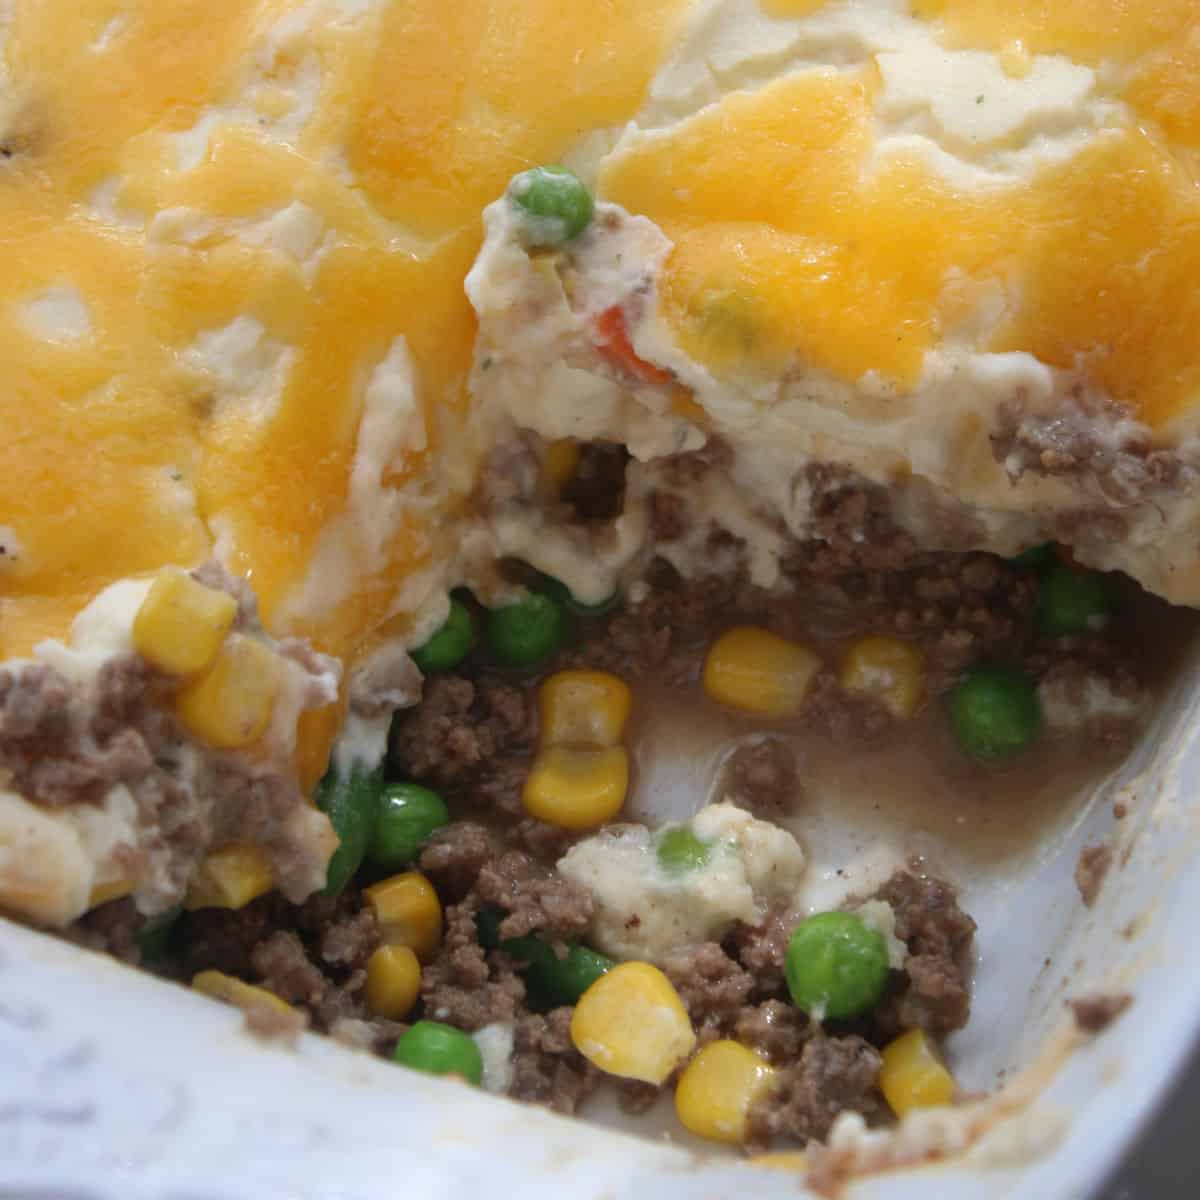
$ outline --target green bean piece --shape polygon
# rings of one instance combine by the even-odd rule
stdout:
[[[318,808],[326,813],[340,843],[329,862],[325,891],[327,895],[338,895],[361,866],[373,836],[378,817],[382,782],[382,769],[369,770],[356,763],[347,775],[332,765],[318,787],[315,799]]]

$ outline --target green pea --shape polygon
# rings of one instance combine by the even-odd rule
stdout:
[[[1041,577],[1037,612],[1038,626],[1042,633],[1053,636],[1099,631],[1106,625],[1111,614],[1112,604],[1108,581],[1100,572],[1075,570],[1062,563],[1047,570]]]
[[[163,912],[147,919],[137,934],[136,939],[141,958],[145,962],[151,962],[161,959],[166,955],[174,929],[183,911],[180,903]]]
[[[315,799],[317,807],[326,812],[340,843],[329,862],[325,895],[338,895],[361,865],[374,834],[378,816],[383,772],[379,769],[369,770],[356,763],[347,775],[332,766],[318,786]]]
[[[424,675],[448,672],[458,666],[472,649],[475,639],[474,620],[468,607],[459,598],[451,597],[448,617],[439,630],[423,645],[412,653],[411,657]]]
[[[979,669],[968,674],[950,693],[949,705],[952,728],[959,743],[972,757],[984,761],[996,761],[1008,758],[1022,751],[1033,741],[1042,723],[1041,708],[1034,683],[1022,673],[1000,669]]]
[[[497,947],[503,950],[524,967],[540,967],[555,958],[554,951],[544,942],[533,934],[521,937],[498,940]],[[504,914],[498,914],[497,926],[504,918]]]
[[[552,947],[536,935],[528,935],[520,938],[501,940],[498,930],[504,914],[494,908],[483,908],[476,916],[476,926],[480,942],[486,949],[501,948],[518,963],[529,990],[528,1001],[534,1010],[547,1010],[565,1005],[573,1005],[596,980],[615,965],[612,959],[585,946],[571,945],[564,957],[559,958]]]
[[[377,820],[368,849],[368,857],[381,867],[389,870],[403,868],[415,861],[424,845],[435,831],[448,823],[450,816],[446,804],[436,792],[414,783],[398,783],[385,786],[380,796]]]
[[[537,245],[556,246],[580,236],[591,222],[594,214],[594,202],[586,186],[575,174],[558,165],[532,168],[515,177],[510,186],[510,197],[529,219],[526,232],[530,241]]]
[[[503,664],[512,667],[533,667],[545,661],[560,649],[568,635],[569,621],[563,605],[545,593],[533,593],[521,601],[490,612],[487,619],[486,634],[489,647],[495,658]]]
[[[518,964],[518,970],[526,986],[526,1003],[533,1012],[547,1012],[568,1002],[559,993],[555,971],[557,960],[554,950],[534,934],[522,937],[500,941],[497,945]],[[501,914],[497,914],[497,926],[503,918]]]
[[[1047,565],[1055,559],[1055,543],[1045,543],[1027,549],[1009,560],[1014,565],[1033,568],[1040,568]]]
[[[587,947],[576,945],[570,947],[564,957],[559,958],[552,948],[539,939],[531,938],[540,948],[527,968],[526,977],[535,995],[544,997],[549,1007],[575,1004],[592,984],[616,964],[608,957]]]
[[[427,1020],[417,1022],[399,1039],[393,1052],[394,1061],[413,1069],[436,1075],[458,1075],[477,1086],[481,1083],[483,1071],[482,1057],[476,1042],[467,1034],[451,1026]]]
[[[827,912],[808,918],[793,931],[786,951],[785,970],[790,993],[797,1007],[819,1020],[828,1019],[842,1020],[859,1015],[873,1008],[882,996],[888,978],[889,968],[887,947],[883,936],[854,914],[842,912]]]
[[[711,858],[712,844],[699,838],[686,826],[666,830],[660,837],[657,850],[657,857],[661,868],[669,875],[679,876],[704,867]]]
[[[587,604],[578,600],[565,584],[551,576],[539,574],[539,590],[558,601],[569,611],[584,617],[597,617],[606,615],[621,604],[621,593],[615,590],[610,596],[596,604]]]
[[[547,974],[547,986],[561,999],[561,1003],[574,1005],[595,982],[615,966],[614,960],[590,948],[578,945],[571,948],[563,959],[555,958],[555,964]]]

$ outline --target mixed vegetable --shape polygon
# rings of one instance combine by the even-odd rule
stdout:
[[[1110,590],[1106,578],[1100,573],[1075,569],[1063,563],[1053,563],[1041,575],[1039,594],[1038,621],[1040,630],[1051,637],[1102,631],[1108,623],[1112,605]]]
[[[1031,680],[1020,672],[996,668],[971,671],[952,691],[949,698],[949,708],[953,731],[961,746],[974,757],[982,761],[998,761],[1009,758],[1027,748],[1037,734],[1042,722],[1041,709],[1036,690]]]
[[[660,1084],[682,1066],[674,1096],[680,1122],[697,1135],[728,1143],[745,1140],[747,1111],[772,1085],[777,1072],[757,1051],[725,1038],[694,1053],[697,1037],[682,999],[665,974],[650,962],[618,962],[583,943],[552,945],[536,934],[504,939],[502,911],[484,908],[476,918],[479,942],[487,950],[501,949],[518,965],[533,1012],[572,1006],[571,1036],[578,1051],[610,1075]],[[437,891],[413,865],[430,838],[451,819],[446,803],[436,791],[410,781],[384,783],[380,772],[329,772],[318,798],[333,820],[342,843],[330,866],[328,889],[334,893],[362,868],[391,873],[363,889],[383,938],[367,964],[366,999],[372,1014],[403,1022],[418,1008],[422,968],[441,944],[444,917]],[[569,829],[595,828],[620,810],[625,781],[601,804],[589,777],[603,773],[604,756],[620,750],[632,698],[624,682],[601,671],[562,671],[545,678],[538,689],[541,743],[525,792],[527,808]],[[812,915],[795,926],[786,951],[786,981],[794,1004],[816,1021],[843,1021],[864,1014],[878,1002],[890,976],[884,937],[854,912],[829,912]],[[483,1070],[479,1044],[469,1035],[445,1023],[420,1018],[397,1040],[392,1058],[403,1066],[480,1084]],[[947,1100],[954,1086],[929,1045],[906,1035],[885,1052],[882,1087],[896,1111]],[[653,851],[664,875],[677,878],[709,865],[716,846],[685,824],[660,830]],[[233,1002],[277,1008],[284,1003],[263,989],[208,971],[194,981],[198,989]],[[223,903],[236,907],[262,892],[256,866],[248,861],[230,861]],[[744,631],[737,640],[718,643],[722,655],[748,645],[750,664],[742,680],[765,668],[759,631]],[[897,663],[907,666],[890,645],[881,645],[881,661],[890,666],[880,686],[893,687]],[[863,643],[849,657],[860,674],[874,647]],[[794,670],[797,655],[775,658],[784,673]],[[723,681],[739,674],[726,657]],[[166,922],[146,934],[158,937]]]
[[[376,830],[379,800],[383,782],[382,771],[355,764],[348,771],[332,770],[325,776],[317,791],[316,804],[329,818],[338,839],[338,847],[329,864],[325,891],[333,896],[339,893],[360,868]]]
[[[393,1055],[394,1060],[402,1065],[434,1075],[455,1075],[474,1085],[480,1085],[483,1075],[483,1060],[478,1044],[468,1035],[449,1025],[427,1020],[419,1020],[397,1042]]]
[[[426,675],[445,673],[453,670],[464,660],[473,648],[476,638],[475,623],[470,609],[461,596],[451,595],[449,616],[439,630],[424,644],[412,652],[412,657],[418,668]]]
[[[380,793],[374,831],[368,846],[368,856],[374,864],[386,870],[395,870],[411,865],[434,832],[451,821],[449,811],[443,799],[433,790],[414,783],[396,783],[385,786]]]
[[[657,1085],[673,1080],[675,1106],[681,1125],[699,1136],[730,1144],[746,1141],[751,1108],[777,1085],[778,1067],[757,1050],[725,1036],[701,1045],[682,996],[658,964],[636,958],[619,961],[578,939],[553,941],[536,933],[505,937],[503,910],[485,906],[473,915],[480,947],[507,956],[524,983],[527,1006],[536,1014],[571,1007],[570,1038],[579,1055],[610,1076]],[[335,897],[356,880],[381,934],[366,966],[365,997],[371,1015],[396,1023],[419,1018],[397,1038],[392,1056],[400,1065],[481,1085],[485,1067],[477,1038],[428,1016],[421,1002],[422,974],[442,945],[446,920],[437,890],[418,868],[423,850],[452,815],[440,793],[412,779],[385,779],[382,769],[342,764],[330,768],[314,797],[339,838],[327,875],[326,894]],[[828,684],[907,723],[931,707],[927,663],[916,640],[880,633],[840,640],[834,662],[826,651],[755,625],[737,625],[714,637],[704,656],[699,682],[711,703],[758,721],[785,723],[801,716],[819,684]],[[624,740],[634,698],[625,682],[607,671],[561,670],[539,679],[538,743],[519,796],[526,815],[575,835],[598,830],[622,814],[629,792],[632,766]],[[527,678],[541,674],[570,643],[580,623],[604,621],[622,606],[619,591],[598,604],[582,603],[564,583],[528,567],[521,597],[487,611],[464,589],[452,594],[444,623],[411,656],[424,676],[442,675],[474,663]],[[880,1005],[894,982],[896,945],[863,911],[822,911],[795,917],[782,964],[791,1003],[816,1026],[861,1021]],[[256,653],[234,641],[232,609],[172,575],[150,596],[133,632],[144,655],[177,673],[207,669],[205,692],[184,701],[183,718],[218,745],[233,744],[238,731],[216,717],[213,692],[239,663],[220,668],[220,655]],[[1002,765],[1030,748],[1045,726],[1037,682],[1017,662],[975,665],[947,691],[941,717],[963,753],[979,763]],[[1027,549],[1012,563],[1037,577],[1036,628],[1048,640],[1105,630],[1116,606],[1108,578],[1064,562],[1053,545]],[[507,194],[529,247],[557,252],[586,234],[595,217],[595,202],[582,180],[565,168],[546,165],[516,176]],[[879,1087],[895,1115],[952,1101],[956,1087],[929,1035],[912,1028],[883,1047]],[[186,907],[242,908],[274,886],[270,866],[258,851],[233,845],[206,858]],[[683,822],[653,834],[652,857],[666,887],[684,887],[724,861],[730,847]],[[616,306],[593,316],[595,348],[612,368],[645,385],[667,386],[673,375],[637,354],[623,309]],[[246,1006],[291,1011],[279,996],[219,972],[206,971],[192,981],[199,991]],[[580,463],[580,447],[568,439],[548,446],[543,467],[551,494],[560,495]],[[167,952],[178,910],[144,925],[140,952],[150,961]],[[179,620],[204,632],[177,638]],[[238,714],[243,724],[261,720],[256,708]]]
[[[670,875],[681,875],[704,867],[711,860],[712,844],[701,839],[687,826],[666,829],[660,836],[657,848],[657,859],[663,870]]]
[[[531,245],[554,247],[579,237],[591,224],[594,213],[594,201],[587,187],[575,174],[560,166],[536,167],[516,176],[510,185],[509,195],[520,212],[526,217],[525,234]]]
[[[616,961],[580,940],[552,943],[537,934],[503,937],[503,911],[485,907],[475,916],[479,943],[486,951],[501,950],[517,967],[534,1013],[572,1007],[571,1037],[578,1052],[609,1075],[659,1084],[676,1075],[675,1108],[683,1126],[702,1137],[735,1144],[747,1138],[747,1113],[776,1084],[777,1069],[755,1049],[723,1037],[700,1048],[686,1006],[668,977],[651,961]],[[441,945],[445,917],[437,890],[416,867],[424,847],[452,816],[439,792],[411,780],[386,780],[380,770],[331,768],[315,797],[340,838],[328,872],[327,891],[334,896],[358,876],[382,937],[366,968],[365,1000],[374,1016],[400,1022],[420,1013],[421,972]],[[604,671],[564,670],[545,676],[538,685],[539,741],[521,796],[528,814],[573,833],[598,829],[622,812],[631,777],[624,737],[634,699],[624,681]],[[412,656],[425,675],[449,672],[479,653],[501,670],[541,671],[571,639],[575,620],[602,620],[621,603],[618,595],[598,606],[581,605],[561,582],[533,571],[524,598],[487,612],[466,592],[454,593],[445,623]],[[815,1023],[856,1021],[880,1005],[895,970],[884,933],[858,911],[829,911],[798,919],[787,943],[784,967],[790,1001]],[[813,649],[762,628],[740,625],[714,639],[704,659],[701,684],[712,702],[763,721],[787,721],[801,712],[827,661]],[[946,720],[963,753],[983,763],[1002,763],[1027,750],[1042,732],[1043,720],[1037,684],[1017,667],[1000,663],[969,669],[947,694]],[[913,719],[926,705],[925,663],[916,643],[876,633],[846,642],[834,670],[840,688],[878,703],[900,722]],[[1107,579],[1062,562],[1052,549],[1038,547],[1016,561],[1038,575],[1037,627],[1048,638],[1103,630],[1114,608]],[[883,1048],[879,1087],[896,1115],[952,1100],[956,1087],[929,1036],[913,1028]],[[395,1042],[394,1061],[417,1070],[482,1082],[480,1044],[466,1032],[434,1020],[420,1018]],[[252,849],[232,846],[206,859],[188,905],[240,908],[272,887],[269,865]],[[590,216],[573,175],[536,171],[513,199],[540,219],[558,222],[564,237],[578,236]],[[653,836],[653,855],[664,880],[681,880],[710,868],[725,848],[686,824],[663,827]],[[193,981],[198,990],[245,1005],[288,1007],[267,991],[216,972],[204,972]],[[144,926],[140,948],[148,960],[165,953],[177,911]]]
[[[498,663],[517,668],[533,668],[553,656],[566,641],[569,631],[569,622],[564,604],[545,592],[531,592],[525,599],[490,612],[487,618],[485,633],[489,649]]]
[[[874,1007],[882,995],[888,979],[889,959],[885,939],[881,933],[869,927],[861,917],[849,912],[826,912],[809,917],[795,928],[789,941],[785,961],[787,984],[794,1003],[816,1020],[842,1020],[858,1016]]]
[[[479,946],[506,954],[525,984],[527,1007],[536,1014],[571,1007],[570,1037],[578,1053],[609,1075],[659,1085],[674,1078],[675,1109],[682,1126],[702,1137],[731,1144],[746,1141],[751,1108],[778,1084],[779,1069],[753,1048],[725,1036],[700,1047],[683,998],[657,964],[637,959],[618,961],[578,939],[553,942],[536,933],[504,937],[504,911],[486,906],[475,917]],[[452,816],[439,792],[412,780],[386,780],[380,770],[331,768],[315,797],[340,838],[328,872],[327,891],[334,896],[357,877],[382,936],[366,967],[365,997],[371,1014],[394,1022],[418,1018],[395,1042],[393,1059],[410,1068],[481,1084],[484,1063],[478,1040],[455,1027],[421,1016],[421,974],[441,946],[445,918],[437,891],[417,867],[423,849]],[[544,676],[537,687],[538,744],[520,796],[527,814],[574,834],[598,830],[622,813],[631,778],[624,739],[634,698],[624,681],[606,671],[562,670]],[[475,655],[495,668],[523,674],[543,671],[574,636],[576,622],[602,620],[620,606],[619,594],[594,607],[579,603],[562,582],[530,570],[524,598],[486,612],[466,591],[455,592],[445,622],[412,656],[426,676],[456,670]],[[796,1008],[817,1024],[861,1021],[882,1003],[895,975],[894,946],[865,911],[816,912],[796,920],[783,963],[788,994]],[[703,660],[701,683],[711,702],[760,720],[784,723],[802,713],[829,655],[758,626],[737,626],[714,638]],[[1037,685],[1019,666],[1001,662],[968,669],[946,695],[945,721],[964,754],[981,763],[1005,763],[1030,748],[1045,725]],[[927,708],[926,663],[916,642],[874,633],[844,642],[831,672],[840,688],[884,708],[897,721],[910,721]],[[1063,562],[1052,548],[1037,547],[1015,561],[1038,576],[1036,626],[1045,638],[1071,637],[1104,629],[1114,610],[1108,579]],[[882,1048],[879,1088],[896,1115],[952,1101],[957,1089],[931,1037],[912,1028]],[[239,908],[271,888],[270,868],[256,851],[232,846],[206,859],[188,905]],[[514,201],[567,237],[577,237],[591,215],[573,175],[542,170],[513,191]],[[653,835],[652,856],[668,887],[711,869],[731,848],[684,823],[663,827]],[[288,1008],[270,992],[217,972],[204,972],[193,981],[200,991],[247,1006]],[[164,954],[177,912],[147,924],[140,937],[147,959]]]
[[[575,1004],[587,989],[616,964],[612,959],[583,945],[571,944],[561,955],[535,934],[518,938],[502,939],[499,930],[503,915],[494,909],[485,909],[477,917],[480,944],[489,949],[502,949],[522,966],[522,974],[529,989],[534,1010],[548,1011],[556,1007]]]

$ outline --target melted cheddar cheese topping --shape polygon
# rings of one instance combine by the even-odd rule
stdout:
[[[680,347],[715,370],[782,371],[797,358],[850,383],[872,372],[903,389],[916,385],[928,355],[991,310],[982,349],[1027,351],[1052,366],[1078,367],[1150,425],[1166,429],[1200,394],[1200,189],[1200,26],[1194,0],[889,0],[835,4],[805,0],[728,0],[771,24],[756,50],[733,36],[687,68],[716,92],[648,122],[671,57],[725,0],[458,0],[8,0],[0,5],[0,358],[0,661],[65,631],[73,615],[107,583],[172,562],[192,564],[214,552],[253,583],[269,626],[311,635],[325,649],[350,658],[375,629],[405,611],[405,583],[448,553],[448,517],[469,491],[469,468],[439,489],[430,479],[481,452],[470,436],[466,383],[476,325],[462,285],[481,242],[480,213],[519,169],[572,155],[599,168],[601,194],[658,223],[676,244],[659,292]],[[1062,95],[1034,116],[989,126],[986,89],[950,120],[961,78],[984,59],[962,58],[944,94],[913,102],[901,69],[902,32],[919,26],[943,58],[984,54],[1014,81],[1047,79]],[[851,33],[813,36],[830,65],[777,51],[776,33],[837,17]],[[368,412],[376,403],[407,431],[380,450]],[[883,135],[913,126],[926,145]],[[754,66],[741,76],[724,64],[743,55]],[[875,23],[879,45],[854,31]]]
[[[1154,428],[1190,410],[1200,395],[1200,358],[1195,335],[1200,319],[1200,192],[1196,160],[1187,153],[1200,130],[1200,10],[1187,0],[1127,4],[1122,0],[994,4],[979,0],[926,0],[913,6],[917,15],[940,22],[937,37],[946,48],[1067,54],[1089,65],[1107,64],[1090,85],[1089,103],[1111,105],[1091,137],[1008,175],[980,168],[980,139],[943,129],[885,144],[879,129],[888,55],[871,56],[855,69],[803,70],[727,96],[679,123],[628,140],[607,165],[602,182],[609,197],[658,223],[676,245],[662,285],[668,319],[686,351],[721,373],[752,359],[766,375],[779,372],[795,356],[850,383],[873,371],[906,388],[916,387],[926,358],[991,296],[1002,298],[982,349],[1027,351],[1052,367],[1084,368],[1093,382]],[[763,0],[776,17],[806,17],[816,9],[805,0]],[[998,153],[1018,151],[1039,130],[1019,127],[997,139]],[[983,82],[966,106],[997,103]],[[974,171],[977,186],[964,186],[965,172]],[[936,151],[962,170],[948,171]]]
[[[345,655],[397,610],[404,582],[439,549],[440,520],[420,493],[441,451],[462,439],[474,322],[462,285],[481,239],[480,212],[519,168],[564,155],[585,131],[621,123],[635,114],[683,7],[682,0],[614,0],[573,9],[550,2],[403,0],[16,0],[0,10],[0,233],[6,266],[0,276],[0,518],[6,553],[0,564],[0,660],[25,653],[42,638],[63,635],[73,615],[108,582],[168,563],[194,564],[214,551],[252,582],[269,625],[311,635],[326,649]],[[412,435],[374,470],[380,505],[399,498],[386,529],[371,530],[372,514],[352,522],[356,465],[373,450],[358,439],[373,379],[400,417],[404,401],[384,376],[406,347],[417,401]]]

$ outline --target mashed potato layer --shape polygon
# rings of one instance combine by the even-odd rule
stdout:
[[[968,0],[609,0],[579,5],[493,0],[0,0],[0,357],[0,665],[42,659],[105,588],[214,560],[254,592],[265,646],[303,638],[353,680],[429,637],[445,618],[449,588],[466,582],[486,604],[506,593],[495,563],[513,556],[558,577],[585,603],[632,584],[656,552],[689,576],[744,566],[753,583],[775,587],[789,543],[817,537],[830,478],[877,491],[891,524],[923,548],[1013,553],[1053,538],[1091,566],[1123,570],[1173,602],[1200,604],[1200,513],[1196,483],[1200,302],[1200,26],[1192,0],[1023,0],[999,6]],[[559,440],[620,442],[633,455],[622,512],[601,527],[574,529],[525,477]],[[561,253],[530,253],[505,190],[516,172],[547,161],[570,164],[600,198],[592,229]],[[344,685],[339,703],[316,691],[291,706],[276,765],[307,792],[320,777],[353,699]],[[665,547],[649,507],[653,494],[673,494],[690,521]],[[34,825],[0,773],[9,825],[28,841]],[[61,861],[81,853],[102,876],[103,855],[74,833]],[[44,905],[57,916],[80,907],[79,885]],[[741,559],[712,554],[712,530],[729,535]],[[379,743],[389,715],[376,703],[367,732]],[[706,467],[693,477],[677,469],[686,452]]]

